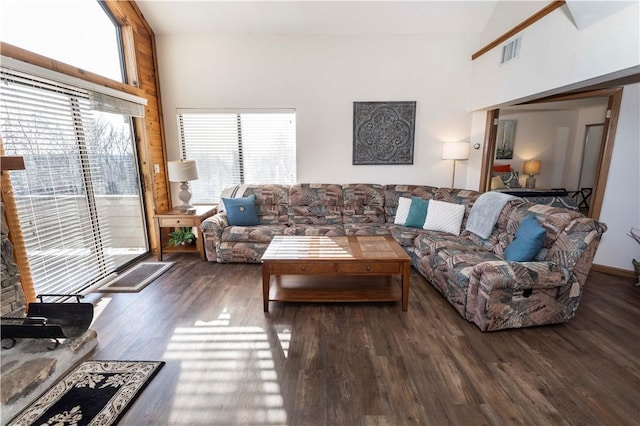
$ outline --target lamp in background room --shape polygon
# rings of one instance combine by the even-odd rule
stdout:
[[[169,181],[174,182],[181,182],[178,198],[182,201],[182,205],[178,206],[179,209],[188,210],[194,209],[189,203],[192,195],[189,190],[189,186],[188,181],[198,180],[198,175],[195,160],[177,160],[168,162],[168,173]]]
[[[528,178],[526,180],[526,188],[535,188],[536,181],[535,176],[539,174],[541,169],[541,160],[528,160],[524,162],[524,171],[523,169],[524,174],[528,175]]]
[[[469,158],[469,142],[444,142],[443,147],[442,155],[442,159],[449,160],[453,160],[453,167],[452,182],[451,187],[454,187],[455,178],[456,160],[465,160]]]

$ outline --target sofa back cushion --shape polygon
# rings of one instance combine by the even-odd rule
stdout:
[[[487,239],[483,239],[474,233],[464,230],[461,235],[470,239],[475,243],[494,253],[499,256],[503,257],[503,250],[511,239],[511,237],[507,231],[507,223],[514,210],[519,206],[525,203],[524,199],[518,198],[507,202],[501,211],[491,234]]]
[[[384,210],[386,222],[393,224],[395,219],[396,211],[398,207],[398,199],[402,197],[410,199],[413,197],[421,198],[427,200],[434,199],[437,188],[438,187],[417,185],[386,185],[383,187],[384,193]]]
[[[245,196],[255,195],[255,201],[260,225],[288,224],[289,185],[271,184],[249,184],[244,186],[244,192],[241,194],[236,194],[236,196]]]
[[[341,185],[333,184],[318,184],[298,183],[290,186],[289,191],[289,204],[288,213],[290,225],[301,224],[342,224],[343,198],[343,191]]]
[[[549,256],[549,251],[556,242],[559,236],[573,220],[583,217],[580,213],[567,209],[545,205],[526,202],[516,207],[508,218],[506,226],[506,233],[512,236],[516,233],[520,225],[528,215],[535,215],[538,222],[546,231],[543,247],[538,254],[535,259],[539,261],[544,260],[552,260]],[[511,241],[505,238],[501,243],[503,245],[502,249],[504,250],[504,245]]]
[[[384,186],[376,184],[346,184],[342,185],[343,195],[343,223],[376,224],[381,224],[385,222],[384,201]]]
[[[468,217],[474,202],[481,194],[480,192],[469,190],[453,188],[438,188],[433,199],[450,203],[465,205],[465,211],[462,223],[461,225],[463,230],[465,228]]]

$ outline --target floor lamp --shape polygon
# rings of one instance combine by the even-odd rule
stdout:
[[[456,160],[467,160],[469,157],[469,142],[446,142],[443,144],[442,159],[449,160],[453,160],[453,170],[451,187],[454,188],[455,178]]]

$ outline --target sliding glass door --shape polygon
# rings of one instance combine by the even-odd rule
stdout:
[[[119,112],[118,102],[110,102],[88,90],[2,68],[0,87],[0,135],[5,154],[23,156],[26,169],[10,174],[36,293],[75,293],[84,290],[132,260],[148,252],[147,233],[144,219],[139,176],[133,141],[130,112]]]

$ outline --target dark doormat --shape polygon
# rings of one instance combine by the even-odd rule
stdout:
[[[100,292],[137,292],[141,290],[173,266],[175,262],[141,262],[125,272],[121,274],[115,279],[111,281],[96,291]]]
[[[116,424],[129,408],[134,401],[166,362],[160,361],[85,361],[53,386],[17,416],[9,425],[75,425],[79,426],[93,424],[107,426]]]

